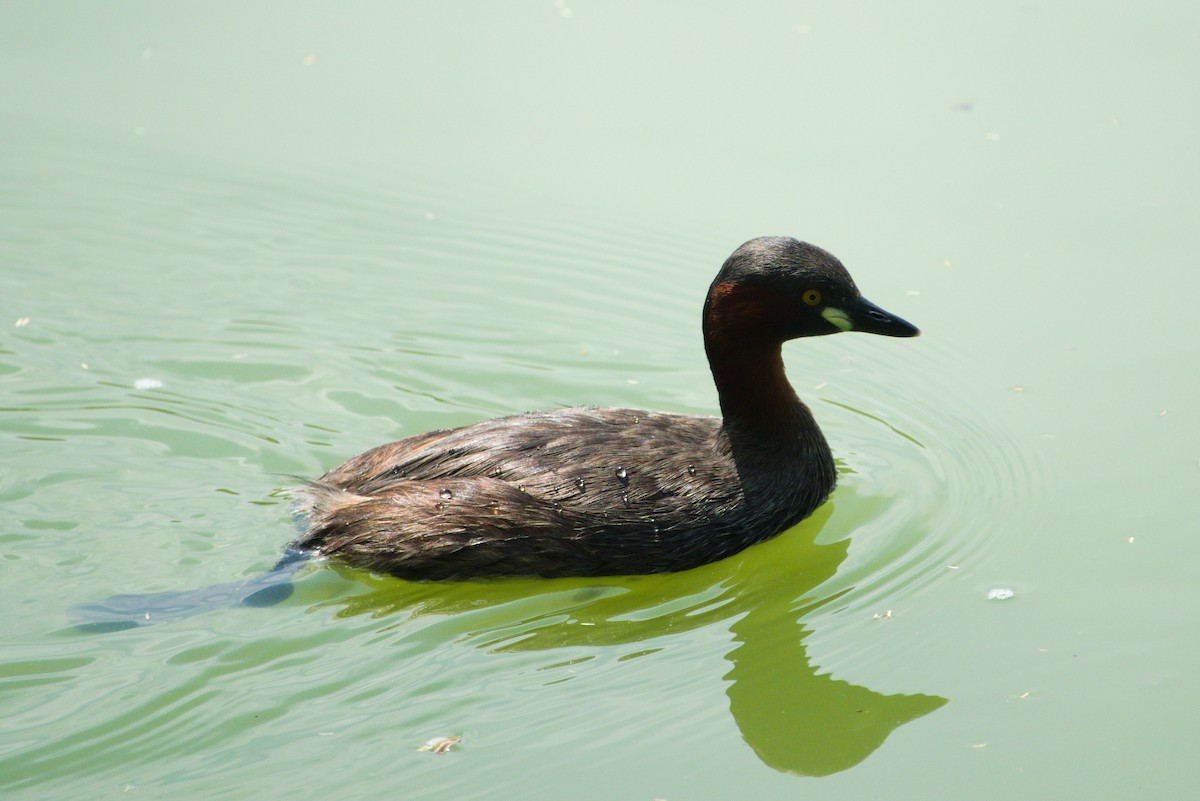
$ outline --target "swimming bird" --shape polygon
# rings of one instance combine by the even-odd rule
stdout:
[[[296,502],[304,530],[271,570],[250,579],[179,591],[118,595],[73,607],[68,616],[81,629],[100,632],[164,622],[230,606],[271,606],[292,595],[291,577],[314,555],[330,556],[356,566],[412,580],[621,575],[681,571],[721,559],[778,534],[810,515],[831,493],[837,480],[832,453],[809,408],[799,399],[786,377],[780,349],[790,339],[852,331],[899,337],[917,336],[919,329],[864,299],[839,259],[818,247],[787,237],[763,237],[744,243],[727,259],[709,289],[701,314],[704,344],[719,398],[721,416],[696,416],[631,409],[574,408],[505,417],[455,429],[421,434],[368,450],[302,487]]]
[[[307,484],[297,495],[305,530],[291,548],[340,559],[352,565],[415,580],[447,580],[509,576],[599,576],[681,571],[721,559],[780,533],[810,515],[831,493],[837,480],[832,453],[809,408],[798,397],[785,376],[782,343],[795,338],[856,331],[899,337],[918,336],[918,328],[866,300],[839,260],[821,248],[789,237],[761,237],[744,243],[729,256],[709,288],[701,316],[704,345],[719,398],[721,416],[699,416],[620,408],[573,408],[504,417],[458,428],[416,435],[366,451]]]

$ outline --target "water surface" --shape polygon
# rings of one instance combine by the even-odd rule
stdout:
[[[118,9],[68,4],[0,10],[0,64],[17,79],[0,87],[0,601],[0,784],[9,798],[394,796],[422,798],[1074,798],[1183,797],[1192,781],[1188,677],[1200,654],[1190,632],[1189,575],[1200,561],[1192,502],[1200,479],[1196,325],[1186,302],[1196,291],[1194,103],[1176,84],[1196,63],[1180,8],[1013,4],[988,8],[755,4],[735,10],[548,4],[339,9],[297,4],[194,9],[132,3]],[[294,532],[284,489],[386,439],[534,408],[594,403],[708,414],[717,408],[697,329],[704,289],[730,249],[765,232],[800,235],[841,255],[867,296],[925,329],[911,342],[851,335],[787,345],[788,373],[816,414],[838,457],[840,488],[810,521],[721,563],[673,576],[419,585],[320,562],[304,569],[289,600],[96,636],[68,626],[67,609],[114,593],[179,590],[250,578],[273,564]],[[432,736],[462,736],[448,755],[417,750]]]

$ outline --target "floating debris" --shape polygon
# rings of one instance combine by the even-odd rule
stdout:
[[[149,377],[136,379],[134,383],[134,388],[140,390],[160,389],[165,386],[164,382],[158,379]]]
[[[986,596],[988,600],[1006,600],[1014,597],[1016,592],[1012,589],[1007,587],[996,587],[989,590]]]
[[[893,618],[893,611],[889,609],[885,613],[881,614],[878,613],[874,615],[873,619],[878,620],[889,620]]]
[[[20,317],[15,322],[15,327],[20,328],[27,326],[29,323],[31,318],[27,317]]]
[[[442,737],[436,737],[429,740],[417,749],[419,751],[430,751],[435,754],[439,755],[444,754],[449,752],[453,746],[461,742],[462,738],[459,736],[446,736]]]

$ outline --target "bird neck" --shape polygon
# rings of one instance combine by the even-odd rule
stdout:
[[[714,286],[706,303],[703,324],[706,351],[718,394],[723,418],[721,432],[746,494],[761,512],[786,509],[787,526],[803,518],[824,501],[836,484],[836,468],[830,448],[808,407],[802,403],[785,375],[781,345],[788,338],[776,321],[787,318],[779,296],[738,285],[729,290],[719,283]]]
[[[800,400],[786,377],[780,343],[759,348],[750,346],[730,347],[710,343],[707,348],[709,362],[718,394],[722,415],[728,423],[750,430],[764,429],[782,433],[815,425],[810,412]]]
[[[815,428],[815,423],[808,409],[799,399],[786,376],[781,351],[784,338],[771,323],[784,315],[780,307],[782,299],[775,293],[722,281],[711,288],[704,310],[703,329],[705,348],[726,423],[750,431],[764,430],[787,434],[789,429]]]

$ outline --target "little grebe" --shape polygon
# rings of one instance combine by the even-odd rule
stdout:
[[[336,557],[352,564],[409,579],[437,580],[503,576],[594,576],[680,571],[718,560],[778,534],[811,514],[829,495],[837,480],[832,454],[811,413],[787,381],[781,356],[783,341],[850,330],[900,337],[917,336],[918,329],[864,299],[840,261],[824,250],[791,238],[762,237],[743,244],[728,258],[710,288],[703,308],[703,341],[720,400],[721,418],[620,409],[577,408],[507,417],[451,430],[417,435],[369,450],[325,474],[300,492],[298,507],[307,519],[307,529],[292,547]]]

